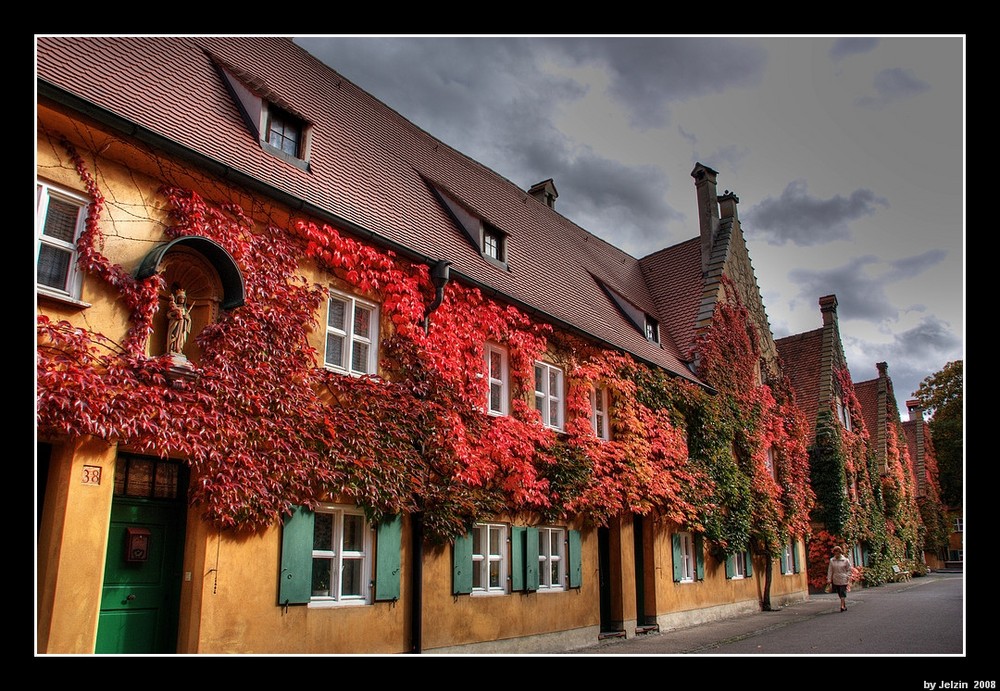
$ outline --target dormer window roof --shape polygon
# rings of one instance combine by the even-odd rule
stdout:
[[[507,257],[507,234],[469,209],[436,185],[428,181],[429,185],[456,224],[462,229],[470,242],[479,254],[490,263],[504,270],[508,270]]]
[[[649,342],[660,344],[660,333],[658,320],[654,317],[635,305],[603,282],[594,277],[600,286],[625,316]]]
[[[250,131],[258,140],[263,150],[303,170],[308,170],[309,147],[311,127],[306,119],[296,114],[291,106],[285,102],[259,79],[243,70],[238,70],[217,59],[213,58]]]

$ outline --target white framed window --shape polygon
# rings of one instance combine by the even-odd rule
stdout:
[[[645,320],[644,335],[647,340],[655,343],[659,343],[659,329],[658,322],[653,318],[646,314]]]
[[[366,604],[370,601],[372,570],[371,558],[372,542],[372,530],[362,509],[355,507],[325,504],[316,509],[313,533],[311,597],[310,603],[353,604]]]
[[[486,374],[488,381],[487,404],[487,412],[491,415],[503,416],[508,414],[509,406],[509,390],[508,357],[507,351],[500,346],[488,342],[485,349]]]
[[[843,426],[847,431],[851,431],[851,424],[849,411],[846,405],[838,398],[836,403],[837,407],[838,418]]]
[[[567,541],[565,528],[543,527],[539,529],[539,553],[538,557],[539,591],[564,590],[567,581],[566,566],[566,545]]]
[[[80,298],[81,276],[77,266],[77,241],[84,226],[89,200],[81,195],[44,183],[38,182],[36,192],[36,286],[42,292],[74,299]]]
[[[747,574],[747,554],[745,551],[735,552],[732,557],[733,561],[733,571],[732,578],[738,579],[745,578]]]
[[[481,222],[481,249],[483,256],[499,265],[505,265],[506,259],[505,236],[501,230],[485,222]]]
[[[268,144],[288,155],[297,158],[305,158],[301,154],[301,146],[304,128],[301,121],[273,104],[268,104],[265,140]]]
[[[678,535],[680,546],[680,582],[693,582],[695,579],[695,572],[696,558],[693,538],[691,533],[685,532]]]
[[[593,387],[591,390],[591,416],[592,428],[595,434],[599,439],[610,440],[610,430],[608,412],[608,391],[606,387]]]
[[[475,525],[472,531],[472,594],[502,594],[507,592],[508,582],[507,546],[508,542],[508,527],[504,524],[481,523]]]
[[[769,447],[766,452],[765,466],[768,473],[776,482],[777,480],[777,472],[774,458],[773,449]]]
[[[850,558],[853,566],[861,566],[865,565],[864,552],[863,545],[856,543],[851,548],[851,553]]]
[[[790,542],[783,545],[781,561],[781,569],[783,574],[788,575],[794,574],[797,560],[795,550],[795,546],[794,542]]]
[[[324,361],[327,366],[337,371],[357,375],[376,374],[378,362],[378,307],[374,304],[362,301],[352,296],[331,292],[328,303],[325,352]]]
[[[963,532],[964,527],[963,522],[963,517],[956,517],[954,523],[954,532]]]
[[[535,390],[535,408],[541,413],[543,424],[547,427],[559,430],[563,430],[564,418],[564,408],[563,385],[564,375],[562,369],[544,362],[536,361],[534,366]]]

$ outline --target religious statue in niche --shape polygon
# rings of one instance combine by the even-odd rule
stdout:
[[[176,287],[170,297],[167,315],[168,321],[167,344],[167,353],[183,355],[183,350],[191,330],[192,321],[190,311],[190,307],[187,302],[186,291],[180,287]]]

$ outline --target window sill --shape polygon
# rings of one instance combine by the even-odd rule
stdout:
[[[79,299],[64,293],[57,292],[44,286],[36,286],[36,299],[57,303],[67,306],[83,309],[91,307],[92,305]]]
[[[325,609],[351,607],[366,606],[371,604],[364,600],[347,600],[343,601],[319,599],[313,599],[308,604],[308,608]]]
[[[493,590],[489,591],[481,590],[473,590],[470,594],[471,597],[496,597],[509,595],[506,591],[500,590]]]

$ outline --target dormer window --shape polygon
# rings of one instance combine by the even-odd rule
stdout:
[[[645,336],[648,341],[658,343],[660,338],[658,322],[647,314],[645,320]]]
[[[483,252],[485,256],[499,262],[503,262],[502,247],[502,237],[498,231],[488,226],[484,226],[483,233]]]
[[[246,123],[264,151],[302,170],[308,170],[308,161],[310,152],[311,126],[307,120],[293,112],[293,107],[282,99],[280,95],[265,86],[263,80],[245,70],[234,67],[214,56],[213,58]]]
[[[300,154],[300,146],[303,128],[301,122],[286,112],[273,105],[269,105],[267,111],[266,142],[272,146],[293,157],[302,158]]]
[[[480,250],[483,257],[492,263],[502,268],[506,268],[506,239],[504,233],[494,226],[485,221],[480,221],[480,233],[481,241]]]
[[[507,237],[504,232],[481,217],[478,213],[471,209],[434,183],[428,180],[427,184],[441,203],[457,226],[464,232],[469,242],[485,260],[503,270],[508,270],[506,245]]]

